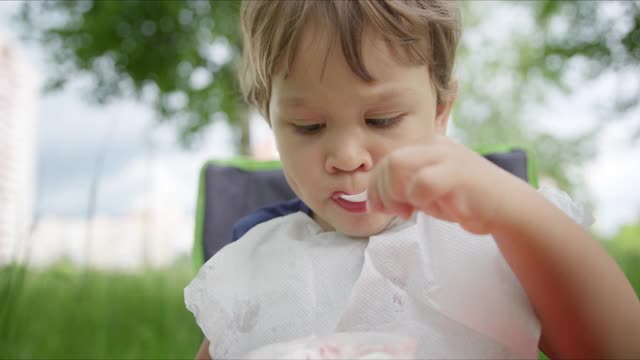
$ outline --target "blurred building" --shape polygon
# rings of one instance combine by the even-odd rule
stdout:
[[[146,161],[136,162],[133,166],[137,172],[147,175],[140,179],[145,181],[145,188],[135,194],[126,211],[113,213],[97,211],[93,217],[81,216],[57,215],[52,213],[44,214],[39,220],[29,240],[29,249],[20,249],[19,260],[33,267],[44,267],[63,261],[78,265],[106,271],[135,271],[147,268],[165,267],[175,263],[176,259],[189,257],[193,244],[194,222],[193,215],[185,211],[183,194],[177,191],[175,180],[167,175],[169,170],[161,163],[154,163],[151,159],[147,165],[148,169],[144,169]]]
[[[162,267],[170,265],[180,256],[189,256],[191,249],[191,240],[193,236],[193,218],[185,215],[174,216],[153,214],[149,211],[143,210],[119,216],[98,215],[89,222],[83,218],[69,218],[48,216],[41,219],[31,239],[31,248],[28,255],[28,264],[33,267],[45,267],[61,261],[66,261],[77,265],[110,271],[134,271],[149,267]]]
[[[18,244],[26,240],[33,220],[34,207],[36,150],[36,131],[40,90],[40,80],[34,68],[28,64],[15,41],[7,35],[0,33],[0,264],[9,262],[15,255]]]

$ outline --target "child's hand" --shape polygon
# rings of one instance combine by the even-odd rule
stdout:
[[[633,334],[640,333],[640,308],[633,288],[615,262],[587,232],[525,182],[498,167],[479,155],[444,137],[437,137],[425,144],[397,149],[381,160],[373,170],[368,188],[369,206],[372,211],[379,210],[407,217],[416,209],[441,219],[458,223],[468,231],[478,234],[492,234],[497,246],[525,290],[541,325],[540,348],[552,358],[638,358],[640,346]]]
[[[468,231],[478,234],[492,233],[492,227],[499,218],[505,199],[517,195],[509,190],[524,183],[478,154],[444,136],[437,136],[427,144],[406,147],[394,151],[380,161],[373,171],[368,188],[369,204],[370,210],[397,214],[407,219],[415,209],[446,221],[457,222]]]

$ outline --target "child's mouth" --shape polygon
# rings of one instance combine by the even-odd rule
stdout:
[[[366,202],[368,197],[367,196],[367,190],[364,191],[358,194],[353,195],[349,195],[343,194],[338,197],[351,202]]]
[[[367,192],[366,190],[361,193],[353,195],[341,194],[338,196],[333,197],[333,199],[338,205],[344,209],[349,212],[356,213],[363,213],[367,212]]]

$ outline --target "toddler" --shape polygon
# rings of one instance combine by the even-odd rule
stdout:
[[[444,135],[458,88],[452,70],[461,29],[458,5],[451,0],[373,1],[298,1],[249,1],[242,4],[241,14],[244,52],[241,73],[242,90],[250,103],[258,108],[273,130],[286,179],[298,198],[286,204],[287,212],[274,218],[268,208],[240,221],[234,232],[240,237],[209,260],[185,291],[185,302],[206,336],[199,357],[241,358],[266,346],[317,336],[324,337],[339,333],[383,333],[414,339],[416,358],[536,358],[539,348],[551,357],[639,357],[640,309],[635,293],[621,271],[596,241],[582,228],[591,224],[588,214],[559,190],[534,188]]]

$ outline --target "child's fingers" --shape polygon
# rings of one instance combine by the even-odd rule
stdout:
[[[406,190],[406,196],[410,204],[416,208],[421,209],[426,208],[434,202],[441,198],[453,188],[454,183],[451,169],[449,165],[445,164],[440,164],[433,166],[424,167],[408,182]],[[447,217],[452,214],[443,214],[441,215],[447,215]],[[441,214],[444,209],[440,209]]]
[[[455,222],[455,216],[450,213],[447,207],[438,202],[432,202],[419,210],[436,218],[442,220],[450,222]]]
[[[389,171],[382,171],[375,186],[377,191],[379,208],[382,212],[393,214],[406,214],[407,210],[407,206],[400,201],[398,199],[393,187],[393,180],[390,175]]]
[[[380,197],[380,189],[379,178],[380,176],[376,174],[380,172],[376,169],[370,180],[367,190],[367,205],[368,211],[382,211],[383,207]]]
[[[414,207],[407,196],[407,185],[416,172],[419,172],[421,168],[433,166],[439,163],[444,157],[444,151],[441,147],[435,146],[417,146],[401,149],[394,152],[382,160],[372,175],[369,188],[369,206],[371,210],[403,215],[410,216],[414,209]]]
[[[406,220],[410,218],[414,212],[415,210],[416,209],[412,206],[408,205],[404,205],[403,204],[402,209],[399,213],[399,214],[402,218]]]
[[[368,209],[371,211],[378,211],[391,214],[398,214],[404,217],[409,217],[413,211],[412,207],[402,201],[398,201],[398,195],[403,193],[401,186],[395,185],[389,170],[388,161],[384,161],[375,171],[371,178],[368,190]],[[394,190],[394,186],[399,189]]]

